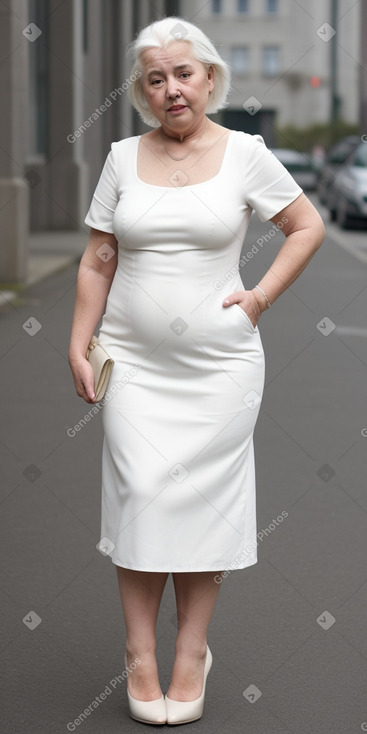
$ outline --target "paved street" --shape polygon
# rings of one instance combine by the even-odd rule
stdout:
[[[208,638],[214,664],[208,678],[204,715],[200,722],[186,725],[185,732],[204,734],[355,734],[367,730],[367,562],[367,498],[366,493],[367,395],[367,232],[344,232],[331,224],[324,244],[300,279],[261,317],[260,328],[266,356],[266,388],[255,434],[259,563],[247,569],[233,572],[223,581]],[[31,287],[0,314],[0,360],[2,379],[2,416],[0,434],[2,523],[0,664],[2,675],[1,731],[7,734],[59,734],[74,730],[83,734],[114,734],[147,731],[146,726],[129,719],[124,676],[124,630],[115,570],[110,558],[99,553],[101,416],[97,413],[79,431],[76,427],[90,409],[75,393],[67,358],[77,268],[75,264]],[[283,238],[270,223],[262,223],[254,216],[243,250],[242,280],[252,288],[269,266]],[[163,597],[158,626],[158,659],[164,693],[168,687],[174,651],[175,625],[173,585],[170,576]],[[88,706],[91,712],[81,721],[78,717]]]

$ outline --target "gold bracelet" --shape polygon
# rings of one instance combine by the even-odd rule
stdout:
[[[263,290],[259,285],[256,285],[255,288],[259,289],[262,294],[264,297],[267,303],[267,307],[270,308],[271,304],[266,294]]]

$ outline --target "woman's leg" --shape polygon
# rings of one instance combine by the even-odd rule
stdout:
[[[188,573],[172,573],[176,597],[178,624],[178,631],[176,641],[176,654],[170,686],[167,693],[168,697],[178,701],[187,701],[194,700],[201,695],[204,671],[207,639],[207,632],[219,591],[220,585],[214,580],[219,572],[192,572]]]
[[[126,629],[126,654],[128,666],[138,657],[143,661],[129,674],[129,692],[132,697],[144,701],[151,701],[161,697],[162,691],[160,686],[155,652],[156,648],[156,624],[162,595],[169,573],[160,573],[136,571],[116,566],[121,600]]]

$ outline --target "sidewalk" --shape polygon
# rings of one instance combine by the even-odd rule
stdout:
[[[29,242],[28,271],[26,282],[18,284],[0,287],[0,309],[17,298],[19,292],[53,274],[68,267],[79,259],[84,251],[88,240],[88,232],[76,231],[46,231],[42,232],[29,233]]]

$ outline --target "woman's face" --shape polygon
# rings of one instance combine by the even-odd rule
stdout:
[[[142,80],[143,91],[153,114],[164,128],[179,132],[192,129],[200,125],[204,116],[210,92],[214,87],[214,71],[212,66],[206,71],[206,67],[193,56],[191,43],[187,41],[174,41],[165,48],[150,48],[143,51],[141,57],[143,67]]]

